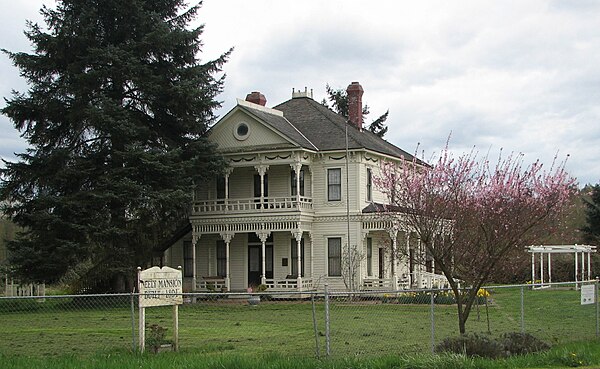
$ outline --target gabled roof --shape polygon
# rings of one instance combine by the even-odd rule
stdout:
[[[313,144],[321,151],[336,150],[342,150],[346,149],[345,134],[345,129],[348,125],[348,149],[358,149],[363,148],[395,157],[403,157],[408,160],[412,160],[412,155],[365,129],[360,131],[354,126],[347,123],[347,118],[334,112],[330,109],[308,97],[297,97],[280,104],[272,108],[283,112],[284,117]]]
[[[287,137],[288,139],[302,147],[313,150],[317,150],[317,147],[310,142],[294,125],[283,116],[272,114],[268,112],[257,109],[253,109],[247,106],[242,105],[238,105],[238,108],[253,116],[281,134]]]
[[[347,123],[347,118],[336,113],[327,107],[308,97],[295,97],[272,108],[268,108],[238,99],[238,105],[219,121],[224,120],[236,110],[240,110],[253,117],[288,140],[292,144],[310,150],[323,151],[346,150],[345,130],[348,126],[348,149],[365,149],[398,158],[402,157],[412,161],[414,156],[365,129],[360,131],[353,125]],[[417,159],[418,164],[426,164]]]

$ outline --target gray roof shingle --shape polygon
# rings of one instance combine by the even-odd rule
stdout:
[[[412,161],[412,155],[365,129],[360,131],[352,125],[346,123],[347,119],[321,104],[308,97],[301,97],[291,99],[272,108],[283,112],[285,118],[313,144],[321,151],[332,150],[344,150],[346,146],[345,139],[345,127],[348,126],[348,148],[353,149],[363,148],[396,157],[402,157]]]

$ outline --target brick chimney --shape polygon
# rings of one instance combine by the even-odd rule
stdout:
[[[247,95],[245,100],[249,102],[263,106],[265,106],[267,100],[263,94],[257,91],[254,91]]]
[[[349,121],[359,129],[359,131],[362,131],[363,124],[362,115],[362,96],[364,91],[361,85],[357,82],[352,82],[347,88],[348,107]]]

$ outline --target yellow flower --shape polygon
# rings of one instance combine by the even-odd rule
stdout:
[[[480,288],[477,292],[477,296],[480,297],[489,297],[490,295],[490,294],[486,289]]]

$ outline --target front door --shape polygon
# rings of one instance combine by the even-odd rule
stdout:
[[[248,286],[256,286],[261,284],[262,267],[261,246],[250,245],[248,251]]]
[[[254,233],[248,233],[248,286],[257,286],[261,284],[262,266],[262,244],[258,238]],[[265,264],[266,270],[265,277],[269,279],[273,278],[273,239],[271,234],[265,244]]]

